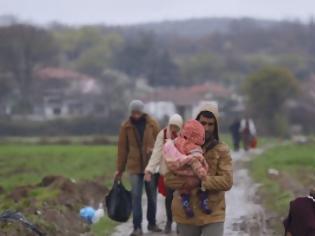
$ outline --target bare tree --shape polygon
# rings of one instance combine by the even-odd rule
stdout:
[[[33,71],[36,66],[48,64],[53,62],[58,50],[56,45],[53,39],[49,33],[42,29],[27,25],[12,25],[14,26],[2,27],[0,29],[0,66],[4,72],[9,74],[15,81],[18,87],[18,89],[23,106],[21,107],[26,108],[25,113],[30,107],[30,103],[32,95]]]

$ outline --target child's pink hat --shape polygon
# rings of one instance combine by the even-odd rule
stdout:
[[[185,123],[180,135],[188,141],[200,146],[204,144],[205,140],[205,132],[204,128],[198,121],[194,120],[190,120]]]

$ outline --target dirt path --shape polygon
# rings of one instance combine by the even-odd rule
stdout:
[[[249,160],[248,154],[242,152],[232,154],[234,165],[234,185],[231,191],[226,194],[227,208],[227,213],[225,225],[225,231],[224,235],[229,236],[271,236],[272,234],[267,230],[265,213],[263,209],[257,202],[256,192],[257,192],[258,185],[253,183],[249,176],[248,171],[244,166],[243,163]],[[157,222],[159,226],[164,227],[165,221],[166,219],[164,207],[164,198],[158,196],[158,203]],[[124,236],[129,235],[132,230],[132,221],[125,223],[118,226],[112,236]],[[154,234],[146,232],[146,221],[143,222],[144,234],[154,236],[164,234]],[[146,206],[145,197],[143,199],[144,203],[143,206]],[[175,236],[176,232],[168,235]],[[146,214],[146,209],[144,209],[144,217]],[[256,153],[262,152],[259,149]],[[175,230],[175,225],[173,225],[173,230]]]
[[[164,197],[162,197],[159,193],[157,203],[158,201],[157,214],[156,218],[157,220],[157,224],[163,229],[166,222],[166,217],[164,205]],[[119,225],[116,229],[112,236],[125,236],[129,235],[132,231],[132,220],[129,221],[129,222]],[[146,198],[144,195],[143,200],[143,216],[144,220],[143,223],[143,227],[144,235],[157,236],[165,235],[166,234],[158,233],[149,233],[147,230],[146,212],[147,207],[146,209],[147,204],[146,202]],[[173,236],[178,235],[174,232],[176,227],[174,222],[173,227],[173,232],[172,234],[168,234],[168,236]]]
[[[258,203],[258,199],[257,192],[259,185],[254,183],[253,182],[250,177],[248,171],[244,166],[245,162],[249,161],[250,157],[246,152],[233,153],[234,173],[234,185],[231,191],[226,194],[227,209],[227,213],[225,225],[225,235],[232,236],[270,236],[273,234],[267,229],[266,222],[267,220],[264,209]],[[262,152],[261,150],[256,150],[249,154],[253,155],[258,154]]]

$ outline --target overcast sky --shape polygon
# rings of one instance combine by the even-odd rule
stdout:
[[[118,0],[0,0],[0,15],[8,14],[12,14],[24,20],[29,20],[33,22],[43,24],[55,21],[71,24],[90,24],[95,23],[118,24],[128,24],[157,21],[179,19],[207,17],[252,17],[268,19],[295,19],[308,20],[312,15],[315,16],[315,0],[215,0]]]

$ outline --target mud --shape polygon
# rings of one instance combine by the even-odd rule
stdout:
[[[233,154],[234,174],[234,187],[226,195],[227,213],[225,225],[225,235],[234,236],[270,236],[274,234],[267,228],[269,228],[267,223],[269,219],[266,215],[265,211],[259,203],[258,189],[259,185],[254,183],[251,179],[248,172],[244,164],[249,161],[250,155],[254,155],[256,152],[250,153],[240,152]],[[257,154],[261,151],[257,150]]]
[[[166,222],[165,206],[164,203],[165,198],[163,197],[162,197],[159,193],[157,203],[158,201],[157,214],[156,218],[157,220],[157,225],[163,230]],[[110,236],[125,236],[129,235],[132,231],[133,227],[132,226],[132,219],[128,222],[117,226],[115,232]],[[160,233],[151,233],[147,231],[147,222],[146,217],[147,203],[145,195],[143,198],[143,219],[144,217],[143,224],[143,231],[144,235],[157,236],[161,236],[166,234]],[[173,232],[167,235],[172,236],[176,236],[177,234],[175,233],[176,229],[176,226],[174,222],[172,226]]]
[[[21,186],[14,189],[10,192],[5,194],[5,200],[13,203],[10,203],[10,208],[19,211],[26,216],[27,219],[33,223],[43,232],[48,236],[64,235],[67,236],[90,235],[90,227],[79,218],[79,212],[80,208],[89,205],[94,207],[98,207],[98,204],[104,200],[104,197],[108,191],[104,184],[93,181],[76,182],[61,176],[46,176],[41,182],[36,185]],[[2,222],[0,225],[0,235],[15,236],[34,235],[33,233],[18,223]],[[35,196],[33,191],[47,189],[48,191],[58,191],[56,196],[46,199],[42,199]]]

